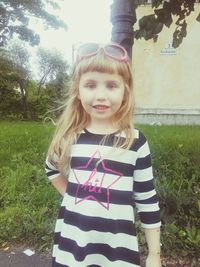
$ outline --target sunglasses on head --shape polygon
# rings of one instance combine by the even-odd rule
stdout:
[[[115,60],[127,62],[129,59],[127,52],[123,46],[113,43],[107,44],[100,45],[102,44],[94,43],[87,43],[80,46],[77,51],[77,57],[76,62],[79,62],[84,58],[90,57],[96,55],[99,51],[99,50],[103,49],[104,53],[111,58],[115,59]]]

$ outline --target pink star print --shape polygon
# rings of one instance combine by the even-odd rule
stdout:
[[[106,167],[101,155],[99,151],[97,150],[88,161],[84,166],[80,166],[73,169],[74,174],[76,179],[78,183],[76,193],[75,200],[75,204],[78,204],[86,200],[91,199],[95,200],[98,203],[108,210],[109,210],[110,198],[110,189],[113,185],[119,181],[123,174],[121,173]],[[78,170],[87,170],[87,169],[91,163],[94,158],[100,159],[101,161],[98,165],[102,165],[102,169],[106,171],[102,173],[101,172],[97,172],[97,168],[95,167],[90,173],[86,180],[83,184],[80,183],[79,178],[78,178],[80,174],[79,174]],[[114,179],[112,179],[112,181],[108,181],[106,178],[107,173],[115,175]],[[80,197],[81,193],[84,193],[85,197],[82,198]],[[102,199],[106,200],[103,203]],[[108,179],[111,180],[110,178]],[[104,185],[106,184],[107,186]]]

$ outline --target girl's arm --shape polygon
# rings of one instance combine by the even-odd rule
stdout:
[[[146,262],[146,267],[161,267],[160,250],[160,227],[155,228],[149,229],[145,228],[144,231],[146,240],[148,247],[148,256]]]
[[[135,205],[140,218],[141,223],[141,227],[144,229],[145,235],[149,250],[148,256],[146,262],[146,267],[161,267],[160,258],[160,228],[161,224],[160,217],[160,211],[157,194],[154,186],[154,182],[153,171],[151,161],[151,156],[148,143],[144,135],[139,131],[139,140],[138,142],[140,145],[137,151],[137,159],[135,164],[134,177],[134,184],[133,189]]]
[[[46,159],[45,166],[45,170],[48,178],[49,180],[52,184],[58,191],[63,197],[66,191],[68,182],[67,178],[62,175],[59,171],[58,168],[49,161],[47,157]]]
[[[61,174],[55,178],[51,181],[52,185],[56,188],[61,195],[64,196],[64,195],[66,191],[68,182],[66,178]]]

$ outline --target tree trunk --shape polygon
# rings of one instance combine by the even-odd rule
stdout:
[[[51,66],[48,71],[44,74],[39,83],[38,88],[38,97],[40,94],[42,85],[44,84],[46,80],[52,69],[51,70]]]
[[[20,89],[21,93],[21,97],[23,109],[23,113],[22,114],[24,119],[28,119],[29,117],[29,110],[28,105],[26,92],[25,87],[24,81],[23,80],[19,82]]]

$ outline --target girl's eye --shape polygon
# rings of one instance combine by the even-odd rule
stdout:
[[[86,88],[93,89],[97,86],[96,85],[95,83],[86,83],[85,86]]]
[[[108,89],[114,89],[118,87],[116,83],[108,83],[107,86]]]

